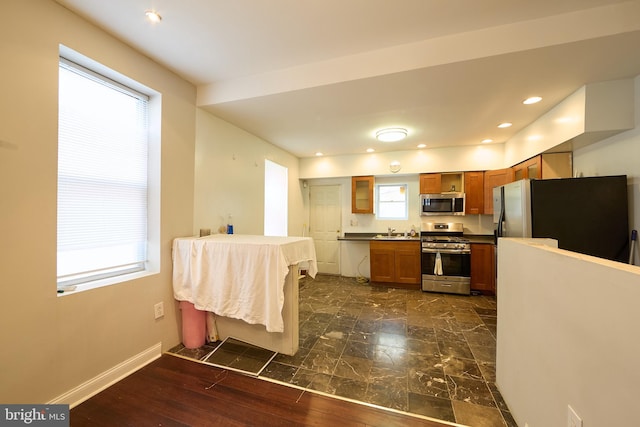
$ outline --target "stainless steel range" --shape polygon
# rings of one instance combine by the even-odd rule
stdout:
[[[463,223],[423,223],[421,234],[421,247],[422,291],[450,293],[470,295],[470,242],[463,237]]]

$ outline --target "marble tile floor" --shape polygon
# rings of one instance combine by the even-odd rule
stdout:
[[[489,296],[459,296],[377,286],[338,276],[318,275],[315,279],[305,278],[300,280],[300,349],[294,357],[278,354],[263,370],[260,376],[301,387],[376,405],[474,427],[493,426],[517,427],[495,384],[496,299]],[[187,349],[180,345],[169,351],[187,357],[203,361],[219,343],[210,343],[198,349]]]

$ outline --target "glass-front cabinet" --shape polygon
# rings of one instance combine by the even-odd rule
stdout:
[[[365,214],[374,214],[374,201],[373,197],[374,181],[374,176],[358,176],[356,177],[352,177],[352,213]]]

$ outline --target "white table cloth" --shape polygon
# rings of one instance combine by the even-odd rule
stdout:
[[[202,237],[176,238],[173,243],[173,280],[174,296],[177,300],[192,302],[197,309],[212,312],[217,315],[239,319],[251,324],[260,324],[265,326],[268,332],[281,332],[285,329],[282,314],[284,300],[284,282],[291,265],[308,262],[308,275],[315,277],[317,270],[315,248],[312,239],[307,237],[280,237],[249,235],[227,235],[221,234]]]

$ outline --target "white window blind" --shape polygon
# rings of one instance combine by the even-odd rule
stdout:
[[[148,97],[62,58],[59,67],[59,100],[57,262],[58,285],[74,284],[144,270],[147,253],[147,221]]]

